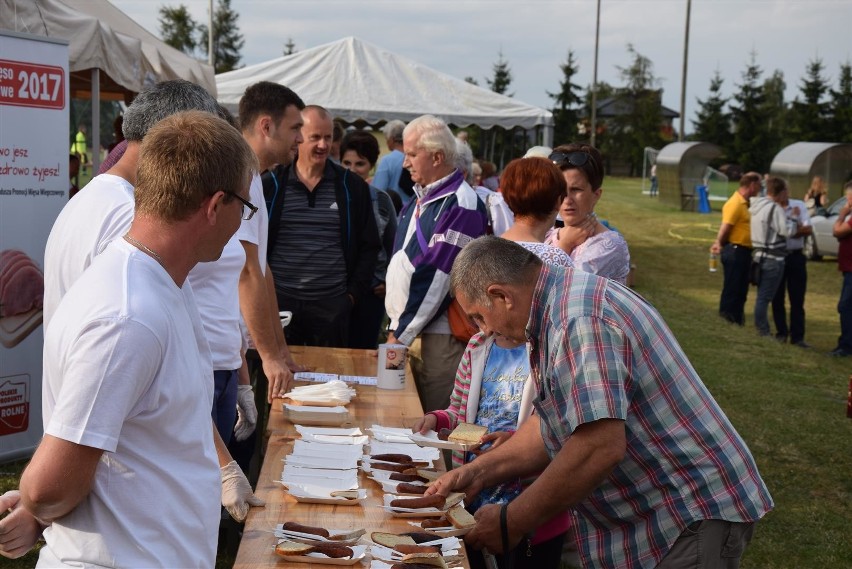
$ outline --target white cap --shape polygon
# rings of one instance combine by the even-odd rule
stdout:
[[[535,157],[548,158],[552,152],[552,148],[545,146],[534,146],[529,149],[524,156],[524,158]]]

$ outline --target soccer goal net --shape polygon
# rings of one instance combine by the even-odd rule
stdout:
[[[715,169],[708,166],[705,170],[703,178],[703,183],[707,188],[708,196],[710,201],[725,201],[730,197],[728,184],[729,180],[725,174]]]

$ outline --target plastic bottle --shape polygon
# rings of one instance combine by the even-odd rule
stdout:
[[[712,272],[717,272],[718,266],[718,257],[715,253],[711,253],[709,257],[709,271]]]

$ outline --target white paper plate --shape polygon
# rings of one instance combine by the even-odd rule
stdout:
[[[371,438],[369,455],[388,454],[402,454],[410,456],[413,461],[433,462],[440,457],[440,452],[437,448],[421,447],[409,440],[405,443],[392,442],[381,442]]]
[[[357,489],[358,494],[358,498],[350,498],[330,495],[332,491],[325,495],[305,491],[300,487],[295,485],[288,488],[289,493],[297,502],[306,503],[323,504],[343,506],[353,506],[361,503],[367,498],[367,491],[364,489]]]
[[[403,482],[392,480],[382,481],[378,480],[374,480],[382,486],[382,490],[386,493],[395,494],[405,497],[409,497],[422,496],[422,494],[405,494],[407,493],[400,494],[397,490],[397,486]],[[407,484],[411,484],[426,487],[426,485],[422,483],[415,482],[411,482]]]
[[[290,454],[284,458],[285,464],[302,467],[335,470],[344,470],[357,469],[358,463],[357,459],[353,458],[326,456],[319,457],[317,456],[302,456]]]
[[[360,546],[351,546],[354,555],[350,558],[330,558],[324,555],[317,553],[313,553],[305,555],[294,555],[292,556],[278,555],[279,558],[290,562],[334,565],[347,566],[357,564],[366,556],[367,547],[362,545]]]
[[[314,534],[309,534],[283,529],[283,524],[278,524],[274,532],[275,536],[280,539],[287,539],[304,543],[327,543],[351,546],[357,543],[366,532],[365,530],[334,529],[328,528],[331,537],[327,538]],[[334,539],[334,536],[349,536],[353,536],[346,539]]]
[[[359,427],[343,428],[319,427],[313,427],[297,425],[295,427],[298,433],[304,437],[306,435],[318,435],[341,436],[347,436],[352,437],[361,436],[364,434]]]
[[[294,447],[291,455],[298,456],[341,457],[349,459],[353,459],[357,462],[363,455],[363,448],[357,445],[332,445],[316,442],[312,442],[300,439],[294,440]]]
[[[384,494],[383,499],[384,509],[389,512],[395,517],[439,517],[444,515],[445,511],[454,505],[461,502],[463,495],[455,493],[448,496],[447,501],[443,509],[431,507],[427,508],[414,508],[394,507],[390,506],[390,502],[397,499],[403,499],[410,498],[410,496],[401,496],[394,494]]]
[[[466,451],[479,445],[478,443],[474,444],[447,441],[439,439],[437,433],[433,431],[429,431],[424,435],[417,433],[410,434],[409,437],[413,442],[420,446],[431,447],[449,450]]]
[[[440,537],[458,537],[463,536],[470,532],[475,526],[464,528],[455,528],[453,525],[446,529],[438,528],[422,528],[421,522],[408,521],[409,524],[425,532],[435,534]]]

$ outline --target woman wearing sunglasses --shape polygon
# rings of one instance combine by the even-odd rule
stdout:
[[[573,143],[556,147],[548,158],[559,167],[567,183],[567,194],[560,205],[560,215],[565,225],[548,233],[547,243],[557,245],[570,255],[577,269],[602,276],[625,284],[630,268],[630,261],[627,243],[619,233],[608,228],[597,219],[594,209],[602,193],[602,183],[604,175],[602,157],[597,149],[589,145]]]

